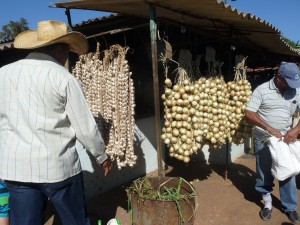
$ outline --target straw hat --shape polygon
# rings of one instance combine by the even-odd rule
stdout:
[[[14,43],[14,47],[20,49],[34,49],[46,46],[57,43],[64,43],[70,45],[70,51],[74,52],[78,54],[83,54],[87,53],[88,49],[88,44],[87,40],[84,35],[78,32],[68,32],[68,28],[66,24],[58,21],[49,20],[47,21],[42,21],[38,23],[37,30],[27,30],[19,34],[15,39]]]

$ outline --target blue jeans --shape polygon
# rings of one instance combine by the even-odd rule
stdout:
[[[255,188],[258,192],[263,193],[273,192],[274,182],[274,178],[271,172],[272,161],[270,152],[267,143],[263,143],[255,138],[254,140],[254,146],[256,158],[256,168],[257,176]],[[297,210],[298,198],[295,176],[279,182],[279,189],[282,207],[285,212],[290,211]]]
[[[63,225],[90,225],[86,209],[83,181],[82,173],[79,174],[60,182],[52,183],[28,183],[9,181],[5,181],[5,182],[10,193],[10,205],[11,209],[10,214],[10,225],[44,225],[44,218],[45,210],[48,198],[50,199],[59,215]]]

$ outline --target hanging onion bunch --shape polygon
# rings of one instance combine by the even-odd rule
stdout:
[[[205,143],[215,148],[219,148],[226,143],[226,139],[230,130],[228,126],[228,118],[229,114],[230,114],[228,110],[229,94],[227,90],[227,85],[222,77],[223,76],[215,76],[208,79],[202,78],[198,80],[198,84],[202,86],[199,88],[200,98],[200,115],[203,116],[201,121],[203,121],[200,127],[204,134],[203,135]]]
[[[200,133],[196,131],[199,127],[199,122],[195,114],[199,107],[198,100],[195,94],[195,88],[184,68],[178,68],[178,78],[176,83],[173,87],[171,80],[168,78],[165,79],[165,92],[162,97],[164,104],[165,119],[161,137],[166,145],[169,147],[169,152],[170,156],[182,160],[186,163],[190,161],[190,156],[199,149],[201,140]]]
[[[252,134],[252,130],[253,126],[247,122],[245,118],[243,118],[240,122],[237,128],[235,133],[232,138],[233,138],[232,142],[238,145],[239,144],[244,143],[245,139],[250,137]]]
[[[97,44],[97,53],[91,53],[80,56],[79,60],[76,64],[72,74],[81,82],[89,105],[98,125],[104,136],[104,140],[106,144],[106,151],[112,159],[116,161],[119,169],[127,165],[132,166],[136,163],[137,156],[134,153],[134,126],[135,122],[134,117],[134,110],[135,106],[134,97],[134,87],[126,55],[128,48],[124,48],[119,45],[113,45],[103,53],[104,57],[101,61],[100,57],[99,44]]]
[[[227,140],[239,144],[243,142],[246,137],[249,137],[252,128],[244,119],[244,111],[252,93],[251,86],[246,77],[244,64],[241,64],[237,67],[234,81],[226,83],[221,74],[221,67],[224,62],[214,62],[212,69],[217,75],[207,77],[209,78],[202,77],[193,83],[191,75],[186,73],[185,68],[179,67],[177,69],[178,75],[174,86],[168,76],[168,68],[166,64],[166,59],[162,57],[165,68],[165,91],[162,96],[164,107],[164,126],[162,130],[162,139],[169,149],[170,156],[182,160],[186,163],[190,161],[190,156],[195,153],[200,149],[202,142],[213,148],[219,148],[225,144]]]
[[[231,130],[229,140],[236,144],[240,144],[243,143],[244,139],[249,137],[251,134],[251,125],[247,124],[245,120],[243,120],[244,116],[244,111],[246,108],[246,106],[249,101],[252,94],[251,88],[251,84],[249,82],[246,77],[246,71],[245,62],[246,58],[244,58],[241,63],[238,64],[235,71],[235,76],[234,81],[228,83],[228,89],[230,94],[230,98],[229,102],[230,108],[231,113],[229,117],[230,125]]]

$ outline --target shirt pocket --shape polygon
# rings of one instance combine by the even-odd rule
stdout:
[[[289,100],[289,105],[290,113],[292,116],[295,112],[298,104],[296,100],[294,99],[290,101]]]

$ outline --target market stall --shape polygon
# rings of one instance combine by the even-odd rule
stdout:
[[[200,54],[205,54],[205,48],[214,45],[219,60],[224,63],[223,70],[224,80],[231,81],[234,79],[234,68],[235,64],[234,57],[240,53],[248,57],[247,64],[258,66],[256,59],[256,55],[263,54],[267,57],[271,55],[277,55],[277,59],[299,57],[299,53],[295,51],[286,43],[280,38],[280,31],[271,24],[251,14],[239,12],[229,6],[217,1],[202,1],[200,5],[195,1],[181,2],[183,1],[121,1],[117,2],[103,1],[100,2],[91,0],[89,1],[78,1],[59,3],[55,3],[55,7],[62,7],[68,10],[73,9],[84,9],[97,10],[122,13],[122,15],[135,16],[135,18],[143,19],[143,23],[130,26],[127,29],[133,29],[144,26],[145,22],[145,18],[150,18],[150,29],[149,37],[144,41],[151,44],[152,79],[155,111],[155,124],[156,148],[158,159],[158,164],[159,174],[163,176],[163,160],[164,156],[161,138],[161,132],[163,127],[161,123],[162,118],[161,114],[163,109],[160,98],[163,90],[162,80],[158,73],[160,63],[158,59],[158,33],[162,34],[171,27],[179,32],[177,36],[182,38],[181,42],[186,42],[178,46],[179,40],[171,40],[170,32],[166,35],[174,50],[177,54],[184,46],[190,48],[193,43],[193,56]],[[228,145],[232,149],[237,149],[242,147],[233,143],[226,143],[220,150],[227,151],[225,158],[226,163],[231,161],[234,151],[228,152]],[[183,39],[183,34],[191,34],[192,32],[198,34],[198,41],[203,43],[201,47],[197,48],[197,39]],[[207,152],[211,155],[216,153],[207,145],[202,148],[203,153]],[[265,65],[274,64],[275,60],[265,61]],[[106,31],[103,30],[99,32],[99,36],[103,36]],[[97,32],[90,36],[97,37]],[[244,152],[244,147],[237,152]],[[164,21],[168,26],[162,27]],[[239,52],[234,52],[237,48]]]

